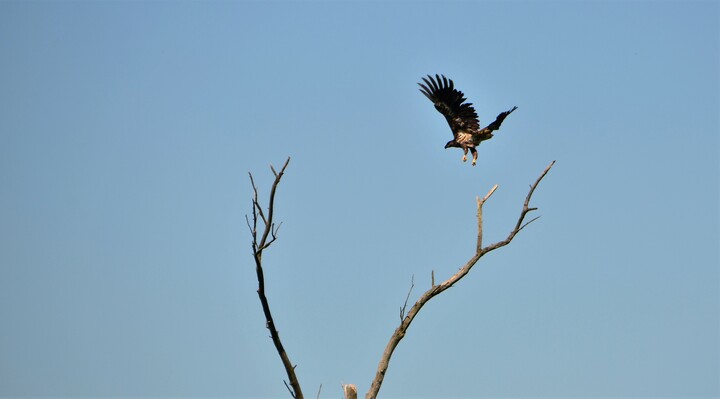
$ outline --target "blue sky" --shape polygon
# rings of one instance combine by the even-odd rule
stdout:
[[[474,254],[475,197],[501,185],[485,207],[486,241],[499,241],[513,227],[529,185],[553,159],[558,162],[533,197],[541,218],[521,233],[511,245],[485,256],[467,278],[424,308],[394,355],[380,395],[387,398],[532,397],[720,397],[719,114],[720,7],[714,1],[310,2],[3,2],[0,10],[0,397],[287,397],[282,367],[267,333],[258,299],[245,215],[251,211],[248,171],[252,171],[265,199],[272,177],[268,167],[293,157],[276,199],[281,237],[265,255],[268,294],[281,335],[307,396],[340,397],[340,383],[357,383],[362,395],[368,388],[385,345],[399,321],[398,313],[414,275],[413,300],[429,287],[431,271],[444,280]],[[519,106],[492,140],[481,145],[478,166],[460,163],[461,150],[442,148],[451,137],[444,119],[416,89],[421,76],[436,73],[450,77],[475,105],[483,124],[514,105]]]

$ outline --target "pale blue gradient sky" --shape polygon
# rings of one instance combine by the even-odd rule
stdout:
[[[0,10],[0,397],[287,397],[281,364],[264,327],[244,217],[251,209],[247,171],[253,171],[264,196],[272,179],[267,165],[293,158],[278,194],[277,217],[284,222],[279,239],[266,254],[267,289],[279,329],[308,397],[323,383],[323,398],[339,398],[341,383],[356,383],[365,394],[414,274],[413,299],[430,285],[430,271],[445,279],[473,254],[475,230],[475,198],[497,183],[501,186],[486,206],[486,240],[501,240],[514,224],[528,186],[552,159],[558,162],[537,191],[534,203],[543,217],[523,231],[510,246],[486,256],[468,278],[424,308],[393,358],[380,395],[387,398],[720,396],[719,151],[719,5],[715,1],[552,2],[1,2]],[[482,144],[477,168],[460,162],[461,151],[442,149],[450,134],[445,122],[417,89],[416,82],[427,73],[446,73],[476,106],[483,124],[513,105],[519,106],[492,141]]]

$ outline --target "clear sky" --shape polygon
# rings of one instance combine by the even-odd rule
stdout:
[[[414,275],[413,301],[430,285],[430,271],[443,280],[474,254],[475,197],[500,184],[485,208],[487,242],[502,240],[514,225],[529,185],[553,159],[558,162],[537,190],[534,203],[542,217],[520,233],[512,244],[483,258],[467,278],[424,308],[393,356],[380,396],[388,398],[603,397],[720,397],[719,149],[720,6],[714,1],[517,1],[277,2],[1,1],[0,15],[0,397],[190,397],[287,398],[283,369],[263,323],[245,218],[252,208],[248,171],[252,171],[265,199],[273,176],[268,167],[293,157],[276,199],[281,236],[265,255],[267,290],[281,335],[308,397],[339,398],[341,383],[354,383],[366,393]],[[417,89],[420,76],[438,73],[448,75],[476,106],[483,125],[500,112],[518,106],[493,139],[480,145],[478,166],[461,163],[459,149],[442,149],[451,136],[444,119]]]

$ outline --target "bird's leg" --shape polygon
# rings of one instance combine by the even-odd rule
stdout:
[[[462,161],[465,162],[467,161],[467,156],[468,148],[464,147],[463,146],[463,150],[464,154],[462,158]]]
[[[476,149],[471,147],[470,150],[472,154],[473,157],[472,162],[472,166],[475,166],[477,161],[478,155],[478,153]]]

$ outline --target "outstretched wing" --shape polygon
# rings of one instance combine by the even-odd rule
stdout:
[[[436,74],[434,79],[431,75],[422,78],[425,84],[417,83],[421,88],[420,90],[429,100],[433,102],[435,107],[440,113],[444,115],[455,137],[459,132],[474,133],[479,129],[479,122],[477,114],[471,103],[465,103],[466,99],[461,91],[454,88],[454,84],[452,80]]]
[[[488,129],[489,130],[493,131],[495,130],[499,130],[502,123],[507,116],[515,110],[517,109],[517,106],[514,106],[513,108],[507,111],[500,113],[497,117],[495,121],[487,126],[484,130]]]
[[[496,120],[484,128],[477,132],[476,138],[477,136],[481,142],[482,141],[487,140],[493,137],[492,131],[499,130],[502,123],[507,116],[518,108],[515,105],[513,108],[507,111],[500,113],[496,118]]]

